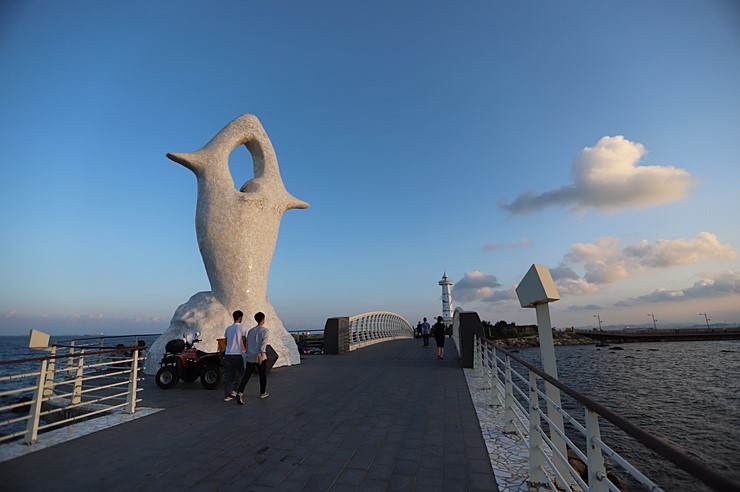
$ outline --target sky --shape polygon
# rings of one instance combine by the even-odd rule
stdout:
[[[176,308],[197,292],[211,290],[195,237],[196,182],[193,173],[167,159],[165,153],[197,150],[239,114],[257,114],[273,143],[287,191],[310,204],[307,210],[288,210],[283,218],[267,287],[270,299],[287,330],[322,329],[327,318],[376,311],[394,311],[412,323],[441,314],[441,277],[445,272],[453,282],[453,304],[492,322],[536,323],[535,310],[520,308],[514,289],[534,263],[549,267],[561,298],[549,306],[555,327],[614,327],[692,323],[740,323],[740,4],[731,0],[597,1],[280,1],[132,1],[126,2],[9,0],[0,7],[0,335],[26,334],[31,327],[54,334],[164,332]],[[237,187],[252,177],[251,155],[241,146],[228,160]]]

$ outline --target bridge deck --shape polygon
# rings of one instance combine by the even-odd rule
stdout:
[[[446,360],[437,360],[433,340],[429,349],[423,349],[420,340],[401,340],[382,343],[338,356],[307,356],[299,366],[275,369],[268,377],[269,399],[258,400],[258,381],[254,375],[246,389],[246,405],[222,401],[222,390],[207,391],[198,383],[182,383],[168,392],[158,389],[150,376],[144,383],[142,407],[165,407],[163,411],[0,463],[3,489],[16,491],[67,490],[274,490],[287,491],[498,490],[464,375],[451,346]]]

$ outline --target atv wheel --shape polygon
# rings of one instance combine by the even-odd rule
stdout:
[[[156,384],[162,389],[169,389],[174,387],[178,382],[180,380],[175,367],[171,366],[164,366],[160,368],[155,377]]]
[[[207,389],[214,389],[218,387],[222,384],[223,380],[223,369],[220,365],[211,364],[205,366],[202,371],[200,376],[202,385]]]

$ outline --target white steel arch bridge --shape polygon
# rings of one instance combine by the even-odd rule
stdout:
[[[353,350],[377,343],[392,340],[404,338],[413,338],[414,329],[410,323],[402,316],[395,313],[383,311],[374,311],[360,314],[349,317],[349,349]]]

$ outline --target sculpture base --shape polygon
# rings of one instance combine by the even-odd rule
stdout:
[[[195,338],[195,333],[199,332],[201,341],[195,347],[206,352],[215,352],[218,348],[217,339],[223,337],[225,328],[233,323],[232,313],[209,292],[199,292],[191,297],[188,302],[178,307],[167,329],[147,350],[147,358],[144,370],[147,375],[154,375],[160,367],[159,363],[165,352],[165,346],[168,341],[185,337],[189,339]],[[294,338],[287,332],[268,299],[260,303],[249,303],[241,309],[244,313],[244,325],[250,328],[256,324],[253,319],[254,312],[261,311],[266,315],[266,325],[269,333],[268,342],[279,355],[274,367],[279,367],[300,364],[300,356]]]

